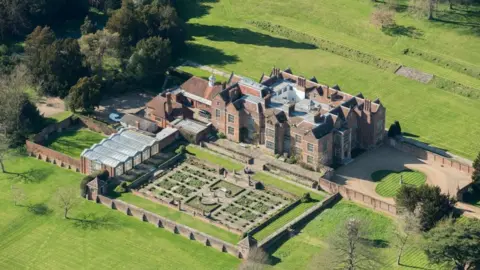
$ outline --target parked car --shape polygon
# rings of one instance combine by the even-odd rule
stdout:
[[[208,111],[204,110],[200,110],[199,113],[199,115],[205,118],[210,119],[211,119],[211,115]]]
[[[121,117],[120,115],[115,113],[111,113],[110,115],[109,113],[109,119],[115,122],[120,122]]]

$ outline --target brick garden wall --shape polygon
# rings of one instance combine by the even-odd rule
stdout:
[[[117,132],[116,130],[105,123],[99,121],[91,118],[80,115],[78,117],[79,119],[82,123],[84,125],[89,129],[96,132],[102,133],[106,135],[110,135]]]
[[[252,164],[253,162],[253,157],[244,154],[234,150],[235,149],[226,149],[222,146],[220,146],[217,144],[213,142],[202,142],[201,146],[219,154],[224,155],[228,157],[239,161],[243,163]]]
[[[80,171],[81,163],[79,159],[75,159],[62,153],[56,151],[36,143],[31,141],[27,140],[26,145],[27,152],[32,156],[50,163],[55,164],[59,166],[79,172]]]
[[[32,142],[39,144],[43,144],[49,137],[52,133],[61,132],[71,126],[77,123],[71,116],[67,118],[60,122],[49,125],[46,127],[32,138]]]
[[[132,216],[142,221],[147,222],[159,228],[163,228],[175,234],[181,235],[193,241],[197,241],[207,246],[213,247],[215,249],[222,252],[227,253],[239,258],[243,258],[247,256],[245,255],[238,246],[229,243],[186,226],[178,223],[130,204],[124,202],[120,200],[113,199],[100,195],[99,194],[95,201],[108,207],[119,211],[127,215]]]

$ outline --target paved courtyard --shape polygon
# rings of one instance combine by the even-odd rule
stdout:
[[[452,168],[443,167],[436,164],[428,164],[424,161],[419,159],[412,155],[387,146],[383,146],[379,148],[362,154],[349,164],[338,169],[333,180],[340,184],[346,185],[358,191],[387,202],[394,203],[393,198],[386,198],[379,195],[375,192],[376,183],[371,178],[372,173],[379,170],[390,170],[399,171],[407,169],[416,170],[425,174],[427,178],[426,184],[435,185],[440,187],[444,193],[448,193],[453,195],[457,193],[458,188],[462,188],[471,182],[469,175],[458,171]]]

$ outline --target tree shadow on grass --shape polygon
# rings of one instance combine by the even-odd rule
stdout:
[[[227,26],[206,25],[196,24],[191,24],[187,27],[189,28],[189,33],[194,36],[201,36],[213,41],[228,42],[234,42],[240,44],[249,44],[262,46],[297,49],[316,49],[317,46],[307,43],[291,41],[290,39],[279,38],[253,31],[245,28],[235,28]]]
[[[377,248],[386,248],[390,246],[389,242],[385,240],[379,239],[362,239],[362,242],[369,246]]]
[[[51,214],[52,212],[53,214],[53,210],[48,207],[49,206],[43,203],[36,203],[38,204],[28,205],[27,207],[29,212],[35,215],[40,216],[46,216]]]
[[[405,26],[394,24],[394,25],[386,27],[382,27],[382,32],[390,36],[404,36],[416,39],[419,39],[423,37],[423,31],[420,30],[412,26]]]
[[[238,62],[239,58],[235,55],[227,55],[222,51],[215,48],[203,45],[193,43],[189,43],[187,49],[187,56],[186,58],[194,60],[204,65],[224,65]]]
[[[4,174],[10,175],[12,180],[27,183],[39,183],[44,181],[51,173],[51,169],[47,168],[35,169],[32,168],[24,172],[12,172],[7,170]]]
[[[186,21],[190,20],[192,18],[199,18],[209,14],[210,9],[213,8],[208,4],[216,3],[220,0],[176,0],[175,5],[176,9],[180,17]]]
[[[117,229],[119,226],[116,218],[110,215],[106,215],[100,216],[94,213],[88,214],[83,214],[78,218],[69,218],[69,220],[73,222],[74,227],[84,230],[94,230],[105,229],[110,230]]]

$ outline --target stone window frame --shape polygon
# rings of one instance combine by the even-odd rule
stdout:
[[[275,137],[275,129],[270,128],[266,128],[266,132],[265,130],[267,136],[270,137]]]
[[[313,156],[307,155],[307,163],[312,164],[313,164],[314,160]]]
[[[275,148],[275,143],[272,141],[266,140],[266,141],[265,145],[267,149],[269,149],[274,150]]]
[[[235,128],[230,126],[228,126],[227,129],[227,133],[230,135],[234,135],[235,133]]]
[[[227,119],[229,123],[234,123],[235,121],[235,116],[231,114],[230,115],[229,113],[227,118],[229,119]]]
[[[297,154],[301,154],[303,152],[301,148],[299,147],[295,147],[295,153]]]
[[[314,150],[314,145],[311,143],[307,143],[307,148],[308,152],[313,152]]]
[[[301,143],[302,141],[302,137],[300,135],[296,134],[295,135],[294,139],[295,137],[295,143]]]
[[[219,118],[221,114],[221,113],[220,109],[217,109],[216,108],[215,113],[216,118]]]

